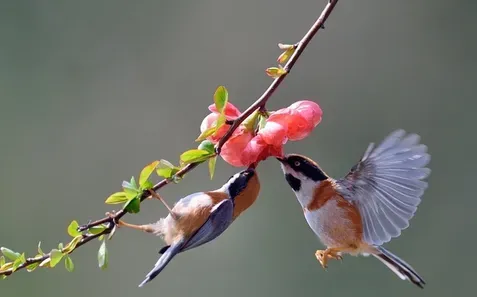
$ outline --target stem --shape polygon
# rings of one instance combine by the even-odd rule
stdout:
[[[216,146],[216,151],[218,155],[221,149],[225,143],[229,140],[233,133],[248,116],[258,109],[265,110],[265,105],[268,100],[273,94],[291,70],[311,40],[316,34],[320,28],[324,28],[324,24],[330,14],[339,0],[329,0],[326,6],[319,17],[305,35],[296,45],[296,50],[284,67],[286,72],[282,75],[274,80],[261,96],[236,119],[226,123],[231,125],[229,129],[226,133],[219,141]],[[70,253],[74,252],[76,249],[94,239],[111,232],[117,223],[127,212],[123,209],[111,216],[107,216],[103,218],[81,226],[77,230],[81,232],[86,231],[92,227],[107,224],[107,228],[97,234],[85,234],[82,239]],[[21,264],[15,271],[25,268],[30,265],[36,263],[40,263],[50,257],[49,253],[40,257],[28,258],[25,263]],[[202,162],[188,164],[177,172],[175,176],[181,178],[196,167]],[[152,190],[155,192],[172,182],[172,179],[164,179],[153,186]],[[151,194],[148,189],[142,193],[140,200],[141,202],[148,198]],[[9,275],[13,273],[12,268],[0,271],[0,275]],[[250,165],[254,167],[256,164]]]
[[[229,129],[216,145],[216,150],[217,154],[220,154],[221,149],[226,142],[232,135],[235,130],[239,127],[242,122],[256,110],[264,107],[266,103],[289,73],[311,40],[316,34],[320,28],[324,28],[324,24],[334,8],[338,1],[339,0],[330,0],[319,17],[304,36],[296,45],[297,46],[295,51],[283,68],[287,71],[282,75],[274,80],[264,93],[235,120],[233,122]]]

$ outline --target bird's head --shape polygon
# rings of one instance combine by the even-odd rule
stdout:
[[[313,188],[322,181],[328,179],[328,177],[321,169],[318,164],[309,158],[298,154],[290,154],[280,158],[276,159],[281,163],[281,167],[288,183],[295,193],[301,192],[305,188],[309,187]]]

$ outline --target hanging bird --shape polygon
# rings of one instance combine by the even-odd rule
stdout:
[[[367,255],[371,254],[382,262],[402,279],[408,280],[422,288],[425,282],[410,265],[384,248],[383,244],[400,235],[402,230],[408,227],[410,219],[414,216],[428,183],[422,180],[430,176],[430,169],[426,167],[430,160],[430,156],[427,152],[427,146],[419,144],[420,138],[417,134],[407,134],[402,129],[389,134],[376,148],[372,142],[361,159],[344,178],[334,179],[326,174],[314,161],[307,157],[295,154],[287,155],[279,160],[286,179],[296,196],[303,209],[306,220],[313,231],[327,248],[323,250],[317,250],[315,256],[325,269],[328,259],[342,259],[342,254],[347,253],[355,256],[359,254]]]
[[[128,227],[161,236],[167,245],[160,250],[161,255],[154,267],[138,287],[142,287],[156,277],[177,254],[202,245],[216,238],[225,231],[238,216],[255,202],[260,190],[260,183],[256,171],[251,167],[234,175],[219,189],[207,192],[198,192],[187,196],[179,200],[172,209],[168,207],[164,200],[154,192],[150,193],[162,201],[169,210],[168,216],[161,219],[156,223],[145,225],[133,225],[120,220],[117,225]]]

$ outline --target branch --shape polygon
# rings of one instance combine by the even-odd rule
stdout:
[[[222,147],[230,138],[238,127],[251,115],[256,111],[265,111],[265,106],[267,102],[291,70],[311,40],[316,34],[320,28],[324,28],[324,24],[330,14],[339,0],[330,0],[319,17],[300,41],[296,44],[287,46],[279,45],[282,49],[286,49],[290,56],[288,62],[282,67],[276,68],[278,75],[273,75],[275,78],[265,92],[237,118],[231,121],[226,121],[230,126],[228,130],[215,146],[215,153],[200,160],[189,164],[176,171],[170,178],[166,178],[154,185],[145,189],[138,195],[139,203],[151,197],[150,189],[156,192],[168,184],[183,178],[186,174],[208,159],[215,157],[220,154]],[[114,233],[119,220],[128,213],[126,206],[122,209],[98,220],[73,228],[70,234],[74,237],[64,248],[62,245],[48,253],[44,253],[39,249],[39,255],[32,258],[24,258],[24,254],[21,255],[7,249],[2,248],[2,252],[13,261],[9,263],[0,263],[0,275],[5,276],[24,268],[28,268],[29,272],[38,266],[53,266],[57,264],[61,258],[66,257],[80,247],[85,244],[96,238],[104,239],[105,235],[110,234],[109,239]]]

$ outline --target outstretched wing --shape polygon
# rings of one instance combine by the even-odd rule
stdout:
[[[426,167],[430,160],[430,156],[427,152],[427,146],[419,144],[420,138],[417,134],[408,134],[403,130],[397,130],[390,134],[376,147],[371,143],[362,158],[343,179],[337,180],[338,190],[343,196],[357,206],[362,217],[364,239],[368,244],[381,245],[400,235],[402,230],[409,226],[409,222],[421,201],[421,197],[428,185],[424,179],[430,175],[430,169]]]
[[[209,217],[205,223],[199,228],[185,244],[181,251],[182,252],[192,248],[197,247],[206,243],[216,238],[221,234],[229,227],[233,220],[233,211],[234,207],[232,199],[224,199],[212,208],[211,213]]]

